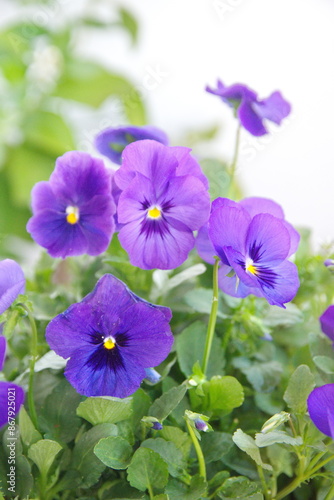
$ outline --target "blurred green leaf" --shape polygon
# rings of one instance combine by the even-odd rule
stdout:
[[[175,479],[172,479],[169,481],[165,491],[169,496],[170,499],[177,500],[198,500],[206,497],[207,484],[203,478],[197,474],[192,477],[191,481],[189,486]]]
[[[294,372],[291,376],[286,390],[283,397],[288,406],[292,409],[292,411],[298,414],[305,414],[307,407],[306,401],[308,396],[315,386],[314,377],[310,369],[307,365],[300,365]]]
[[[47,439],[43,439],[31,445],[28,451],[28,456],[37,466],[42,476],[46,476],[55,458],[62,448],[60,444],[55,441]]]
[[[264,447],[269,446],[273,444],[280,443],[289,445],[294,446],[298,446],[303,444],[303,439],[299,436],[295,438],[289,435],[286,431],[275,430],[266,434],[260,433],[255,434],[255,442],[258,447]]]
[[[121,7],[119,10],[119,15],[120,19],[118,24],[128,31],[129,35],[131,36],[132,42],[134,45],[137,41],[138,37],[138,24],[135,18],[127,8]]]
[[[256,463],[258,465],[264,469],[268,470],[272,470],[272,467],[268,464],[263,463],[258,446],[256,444],[254,439],[250,436],[246,434],[239,428],[232,436],[233,441],[238,447],[249,455]]]
[[[160,438],[151,438],[142,442],[141,447],[148,448],[158,453],[163,459],[167,463],[168,467],[169,474],[174,477],[178,477],[182,474],[184,469],[186,465],[183,459],[182,452],[177,448],[173,442]]]
[[[146,121],[144,106],[138,91],[128,80],[118,75],[110,73],[98,65],[88,61],[71,60],[68,64],[66,72],[62,75],[54,92],[54,95],[60,97],[84,103],[94,107],[100,106],[107,97],[115,97],[119,99],[123,105],[125,114],[130,123],[137,125],[143,125]]]
[[[19,413],[19,420],[20,436],[22,441],[24,445],[29,446],[42,439],[41,435],[34,426],[31,420],[24,407],[22,406]]]
[[[149,410],[149,415],[154,417],[161,421],[165,419],[178,405],[185,395],[187,391],[186,385],[183,384],[176,387],[173,387],[163,394],[160,398],[156,399],[152,405]]]
[[[251,481],[245,477],[240,476],[238,477],[232,477],[227,479],[224,483],[222,490],[218,493],[218,497],[224,500],[263,500],[263,495],[259,491],[259,487],[256,483]]]

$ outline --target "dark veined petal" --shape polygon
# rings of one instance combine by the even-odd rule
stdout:
[[[281,220],[269,214],[257,214],[252,220],[248,229],[246,241],[247,254],[255,263],[273,261],[282,261],[288,256],[290,248],[290,237],[288,232]]]
[[[217,253],[224,264],[228,265],[229,263],[224,252],[224,247],[231,247],[245,256],[246,247],[245,246],[247,233],[251,218],[247,212],[241,208],[222,206],[213,211],[210,216],[209,223],[209,236]]]
[[[5,425],[12,422],[12,420],[9,421],[8,413],[8,402],[14,403],[10,407],[17,416],[18,411],[19,413],[20,408],[24,401],[24,397],[25,397],[23,388],[11,382],[7,382],[1,381],[0,384],[0,428]]]
[[[195,239],[191,231],[185,227],[179,229],[167,223],[163,220],[153,221],[144,224],[139,221],[134,221],[123,226],[119,233],[118,237],[122,246],[129,254],[131,264],[144,269],[173,269],[179,266],[186,260],[191,249],[194,247]]]
[[[24,293],[25,285],[25,279],[24,274],[19,264],[13,260],[9,259],[4,260],[0,261],[0,315],[12,304],[19,294]]]
[[[326,334],[330,339],[334,341],[334,305],[330,305],[319,318],[322,332]]]
[[[326,385],[316,388],[309,395],[307,402],[308,409],[310,417],[314,424],[321,432],[334,439],[334,416],[333,412],[334,404],[334,384],[326,384]]]
[[[285,308],[284,304],[290,302],[295,296],[299,287],[299,282],[298,271],[296,265],[289,261],[284,261],[278,265],[272,266],[269,262],[266,266],[267,270],[266,272],[270,272],[270,275],[266,284],[266,280],[259,280],[264,297],[268,300],[269,304]],[[261,271],[261,266],[259,266],[259,267]]]
[[[2,371],[5,359],[6,353],[6,339],[4,336],[0,335],[0,371]]]

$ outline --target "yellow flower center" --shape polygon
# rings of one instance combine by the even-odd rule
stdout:
[[[245,264],[245,268],[246,272],[250,273],[251,274],[256,276],[258,272],[258,270],[256,266],[254,264],[252,259],[247,259]]]
[[[66,215],[67,213],[66,219],[69,224],[73,224],[72,225],[77,223],[79,219],[79,211],[78,207],[72,206],[68,206],[66,209]]]
[[[114,338],[110,336],[105,339],[104,340],[103,344],[106,349],[110,350],[114,348],[116,344],[116,342]]]
[[[161,217],[161,211],[158,207],[154,206],[149,209],[147,213],[148,217],[152,219],[156,219]]]

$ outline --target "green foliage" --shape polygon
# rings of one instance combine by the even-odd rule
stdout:
[[[132,454],[132,448],[128,442],[121,437],[117,436],[110,436],[102,439],[95,445],[94,450],[95,455],[102,461],[105,465],[114,469],[126,469],[129,465]]]
[[[148,448],[142,447],[135,452],[127,471],[129,483],[134,487],[142,491],[144,491],[148,489],[152,491],[155,489],[161,489],[167,484],[168,478],[168,466],[158,453]]]
[[[77,414],[94,425],[106,423],[115,423],[128,418],[132,415],[132,399],[130,398],[122,399],[110,397],[98,397],[94,398],[88,398],[77,407]]]
[[[305,414],[306,410],[306,400],[315,385],[314,378],[308,366],[304,365],[300,365],[291,376],[288,386],[284,394],[284,399],[287,404],[291,409],[291,410],[297,414]]]

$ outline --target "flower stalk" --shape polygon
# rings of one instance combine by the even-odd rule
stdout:
[[[202,478],[206,481],[206,469],[204,457],[201,447],[197,438],[194,430],[191,424],[187,418],[186,417],[186,422],[188,431],[194,446],[198,460],[199,466],[199,473]]]
[[[206,338],[203,360],[202,365],[202,371],[205,377],[207,368],[210,355],[215,328],[218,309],[218,269],[220,260],[217,256],[215,262],[213,269],[213,296],[211,309]]]

